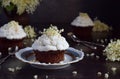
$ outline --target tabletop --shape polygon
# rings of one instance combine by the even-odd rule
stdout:
[[[14,56],[9,57],[1,66],[0,64],[0,79],[120,79],[120,68],[119,66],[120,62],[114,62],[105,60],[105,56],[104,58],[103,53],[104,48],[99,46],[95,49],[94,50],[87,47],[81,44],[75,43],[67,34],[70,32],[72,32],[72,28],[68,27],[71,25],[59,24],[57,25],[61,28],[60,26],[64,26],[63,28],[65,29],[65,33],[62,34],[67,38],[65,39],[69,42],[70,46],[79,50],[81,50],[83,51],[85,55],[83,59],[81,61],[71,64],[67,67],[60,69],[42,69],[34,67],[31,65],[27,63],[25,63],[21,61]],[[99,43],[107,45],[108,41],[109,43],[111,39],[113,40],[117,40],[115,39],[119,38],[119,31],[113,30],[113,31],[105,33],[104,32],[100,33],[96,33],[91,36],[93,38],[88,41],[92,42]],[[88,37],[84,38],[86,39],[90,38]],[[32,40],[30,39],[24,39],[27,40]],[[99,38],[97,37],[99,34]],[[42,30],[41,28],[38,29]],[[117,69],[116,70],[116,71],[113,70]]]

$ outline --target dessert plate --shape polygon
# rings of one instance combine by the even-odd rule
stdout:
[[[31,47],[27,47],[27,48],[22,49],[15,53],[16,58],[17,58],[22,61],[30,64],[35,67],[43,69],[59,69],[67,67],[71,64],[79,61],[83,59],[84,55],[84,53],[83,52],[71,47],[70,47],[67,49],[65,54],[64,55],[64,60],[59,63],[53,63],[55,64],[47,63],[49,64],[45,63],[41,63],[35,60],[36,58],[35,59],[35,54],[33,53],[33,49]]]

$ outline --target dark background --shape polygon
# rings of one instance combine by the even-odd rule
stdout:
[[[92,19],[94,19],[96,17],[105,23],[115,28],[120,28],[119,17],[120,19],[120,1],[118,0],[42,0],[42,1],[34,13],[35,14],[29,14],[30,19],[30,23],[33,24],[70,24],[75,18],[76,17],[79,15],[79,12],[87,12]],[[6,16],[3,11],[1,11],[3,9],[0,9],[1,12],[0,13],[0,26],[6,23],[7,21],[8,23],[8,18],[7,20]]]

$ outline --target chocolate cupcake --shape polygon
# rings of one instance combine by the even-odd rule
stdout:
[[[40,62],[41,63],[58,63],[64,60],[64,54],[66,50],[69,46],[69,45],[65,38],[59,34],[64,30],[58,30],[57,27],[53,26],[49,27],[48,29],[44,29],[44,31],[42,35],[33,43],[32,48],[34,49],[36,60]]]
[[[74,32],[76,36],[82,40],[91,40],[90,37],[91,39],[91,35],[92,29],[94,25],[93,21],[91,19],[88,15],[87,13],[80,13],[78,17],[75,18],[71,24],[71,25],[73,29],[73,34]],[[88,38],[89,37],[89,39],[85,39]]]
[[[0,53],[1,51],[3,55],[7,55],[8,53],[8,48],[13,48],[14,49],[17,45],[18,48],[22,48],[23,46],[23,40],[26,36],[26,34],[23,29],[21,25],[18,24],[18,22],[12,21],[6,24],[1,27],[0,28],[0,45],[1,43],[0,48]]]

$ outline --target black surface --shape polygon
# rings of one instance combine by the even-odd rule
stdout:
[[[114,31],[111,33],[113,34],[106,38],[108,39],[115,38],[120,38],[120,30],[119,32],[120,26],[119,21],[120,15],[120,11],[119,6],[120,8],[119,2],[120,4],[119,0],[75,0],[43,0],[40,5],[34,13],[35,14],[29,15],[31,25],[35,26],[35,27],[37,31],[42,30],[43,30],[44,27],[48,27],[50,23],[51,24],[57,25],[60,28],[64,28],[65,30],[65,32],[61,34],[67,38],[67,41],[71,44],[69,45],[78,49],[83,49],[86,55],[86,53],[90,53],[94,52],[101,57],[100,59],[96,59],[95,57],[86,57],[81,61],[77,63],[73,64],[66,68],[57,70],[47,70],[39,69],[35,68],[30,65],[26,63],[24,63],[13,57],[8,59],[5,63],[1,65],[0,72],[0,79],[34,79],[33,77],[34,75],[38,75],[38,79],[46,79],[46,74],[48,77],[48,79],[104,79],[104,74],[108,72],[109,72],[109,79],[120,79],[120,68],[119,66],[120,62],[115,62],[105,61],[103,56],[102,55],[102,51],[101,49],[94,51],[96,50],[91,50],[83,46],[79,46],[72,41],[67,35],[68,32],[72,31],[70,24],[73,19],[78,16],[79,12],[87,12],[91,17],[93,19],[96,17],[102,21],[110,25],[114,28]],[[0,26],[1,26],[9,21],[10,21],[6,16],[3,11],[1,12],[0,13]],[[11,72],[7,69],[10,68],[14,68],[18,66],[19,68],[19,66],[23,68],[22,69],[14,72]],[[115,74],[111,71],[111,67],[116,67],[117,69],[116,73]],[[102,76],[98,77],[97,72],[102,72]],[[73,75],[72,71],[77,71],[77,75]],[[96,41],[97,38],[95,38],[91,41]],[[2,10],[0,7],[0,11]],[[101,36],[103,35],[102,33]]]
[[[85,12],[89,14],[92,19],[96,18],[96,17],[107,24],[113,27],[118,28],[120,27],[119,21],[120,15],[120,8],[119,10],[120,4],[119,6],[120,2],[119,0],[115,1],[116,0],[51,0],[53,1],[49,0],[42,0],[42,1],[34,13],[29,15],[30,19],[30,24],[35,25],[36,23],[39,24],[52,24],[50,23],[55,24],[53,23],[62,24],[70,24],[73,20],[74,19],[79,15],[79,12]],[[4,11],[1,11],[2,9],[0,8],[0,26],[9,21],[6,16],[5,17]],[[37,26],[40,27],[40,26],[41,25]]]
[[[85,54],[85,56],[84,59],[65,68],[61,69],[54,69],[56,70],[49,69],[51,70],[47,69],[39,69],[34,67],[29,64],[23,62],[19,60],[14,57],[9,58],[6,62],[1,65],[0,72],[0,79],[34,79],[34,76],[37,75],[38,77],[38,79],[104,79],[104,74],[107,73],[109,74],[109,79],[120,79],[120,68],[119,66],[120,62],[116,62],[106,61],[105,58],[102,53],[103,53],[104,48],[98,47],[98,49],[96,50],[92,50],[82,45],[77,44],[73,42],[70,38],[65,35],[66,33],[63,34],[67,37],[66,38],[69,42],[70,46],[74,47],[75,48],[80,50],[83,49],[83,51]],[[8,68],[17,68],[15,67],[19,67],[23,68],[14,72],[9,71]],[[113,73],[111,69],[112,67],[116,67],[117,68],[116,73]],[[89,54],[87,53],[92,54],[90,53],[95,53],[95,57],[94,55],[93,57],[91,56],[87,57],[86,54]],[[100,76],[98,76],[97,73],[100,72],[103,74]],[[114,35],[110,34],[113,35],[108,38],[109,39],[114,38]],[[96,59],[96,55],[101,57],[99,58],[101,59]],[[73,73],[75,70],[77,73],[75,76]],[[101,33],[101,36],[105,34],[103,33]],[[93,41],[95,42],[95,38]],[[106,38],[104,37],[105,38],[100,38],[102,39]],[[67,25],[66,27],[68,27]]]

